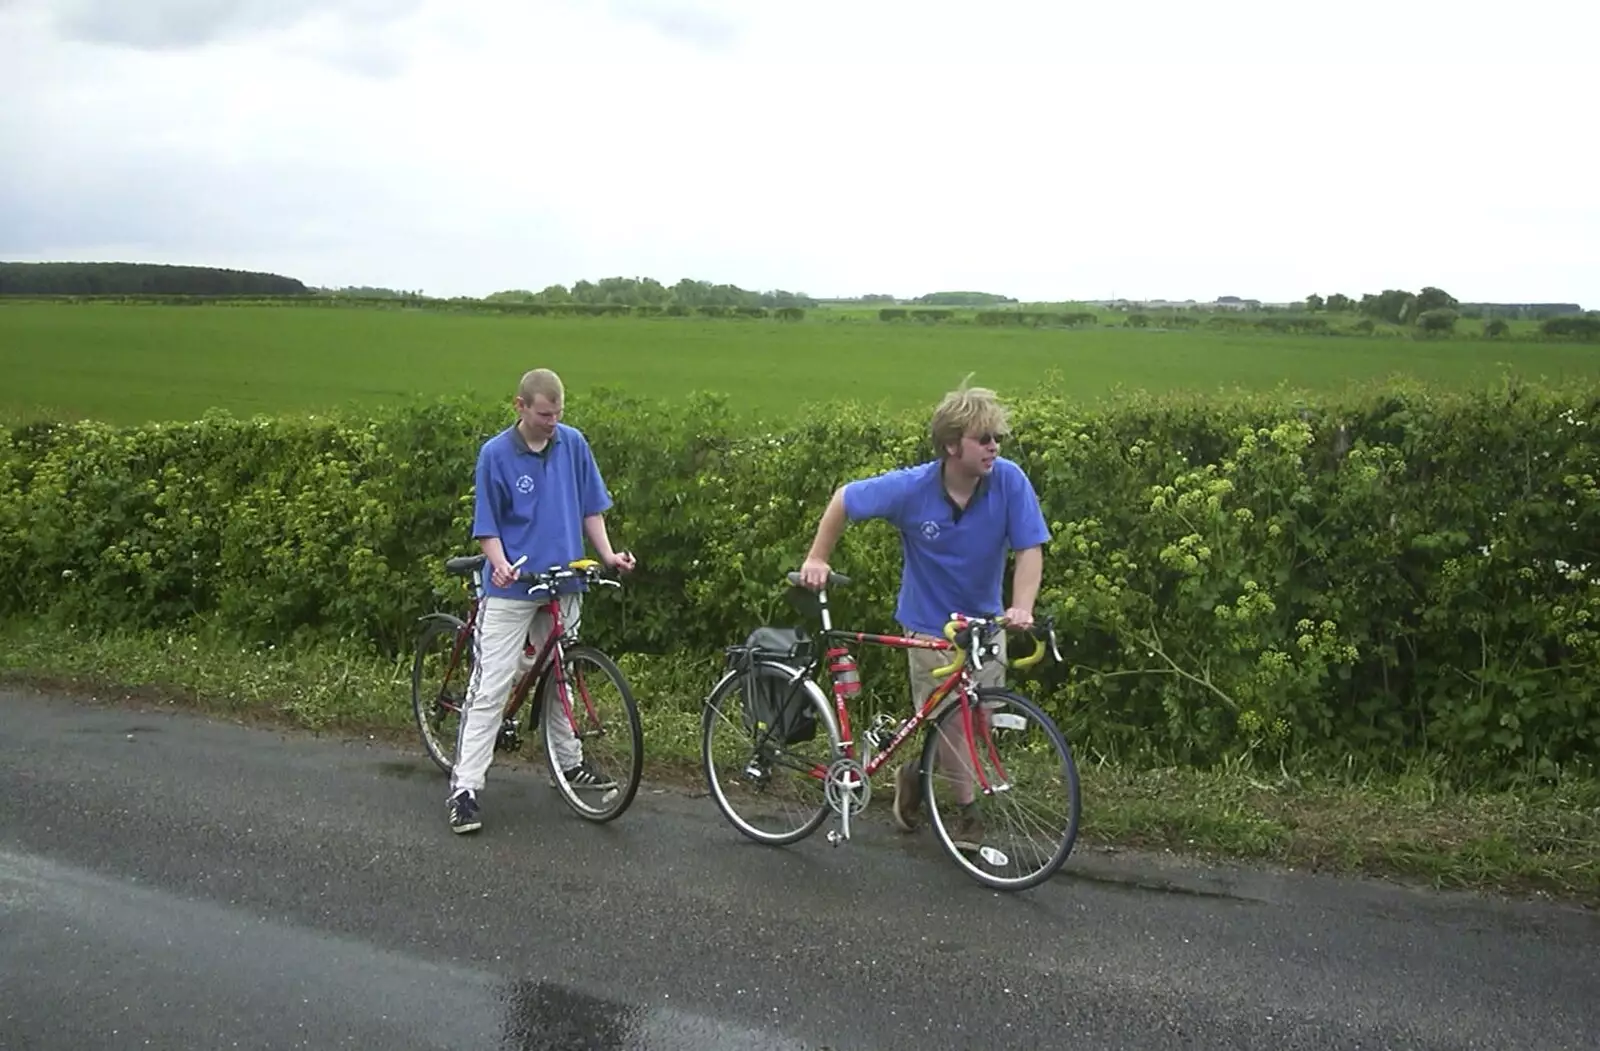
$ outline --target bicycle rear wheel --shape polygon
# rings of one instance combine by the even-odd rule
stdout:
[[[571,809],[587,820],[604,823],[621,815],[633,802],[642,776],[643,751],[642,730],[635,700],[625,676],[610,657],[592,646],[576,646],[563,650],[563,675],[558,679],[554,664],[547,665],[536,688],[540,704],[542,729],[551,780]]]
[[[430,617],[418,636],[414,656],[412,678],[412,708],[422,742],[430,758],[448,775],[453,771],[459,726],[474,663],[473,640],[460,619],[446,613]]]
[[[921,759],[923,792],[935,834],[954,861],[977,882],[999,890],[1026,890],[1050,878],[1066,860],[1076,840],[1081,808],[1078,774],[1068,743],[1052,720],[1031,700],[1008,690],[982,687],[971,702],[972,736],[966,735],[961,704],[951,705],[928,734]],[[972,776],[974,751],[982,779]]]
[[[790,845],[814,833],[829,814],[825,778],[832,762],[843,754],[831,711],[819,686],[785,665],[757,662],[750,672],[738,671],[724,676],[704,703],[702,733],[702,761],[710,793],[725,818],[746,837],[768,845]],[[809,711],[817,731],[810,739],[788,742],[776,739],[771,728],[759,725],[760,704],[751,701],[751,685],[771,687],[786,709],[791,703]]]

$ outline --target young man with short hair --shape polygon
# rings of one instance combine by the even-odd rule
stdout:
[[[942,399],[931,419],[930,435],[936,459],[849,483],[835,491],[822,517],[801,573],[802,584],[817,590],[825,585],[830,571],[828,559],[848,522],[881,517],[900,532],[904,562],[895,617],[909,635],[939,639],[951,614],[1003,616],[1012,628],[1031,628],[1042,572],[1042,545],[1051,537],[1034,488],[1017,464],[998,455],[999,441],[1008,434],[1008,413],[993,391],[964,383]],[[951,834],[958,849],[977,850],[984,832],[975,806],[971,771],[958,745],[947,736],[941,742],[938,765],[948,772],[961,813]],[[902,829],[912,831],[921,801],[916,762],[906,762],[896,771],[893,815]],[[913,648],[908,651],[913,706],[919,710],[937,685],[929,672],[948,662],[948,652]],[[978,686],[1004,684],[1004,635],[999,636],[1000,658],[976,673]],[[1002,603],[1002,583],[1008,550],[1015,552],[1011,605]]]
[[[483,600],[474,637],[474,665],[460,724],[448,806],[450,827],[457,833],[475,832],[482,825],[478,794],[483,789],[502,715],[513,682],[524,669],[524,641],[531,641],[537,654],[553,628],[544,593],[530,597],[527,585],[518,585],[512,563],[520,558],[527,569],[538,571],[584,558],[586,537],[606,567],[630,572],[636,564],[630,553],[613,551],[603,516],[612,502],[587,441],[580,431],[561,422],[565,387],[550,369],[534,369],[523,376],[513,403],[518,421],[481,445],[476,467],[473,534],[487,559]],[[550,726],[562,770],[574,787],[605,788],[614,784],[608,775],[583,758],[581,745],[564,722],[555,719]],[[576,629],[581,613],[583,583],[573,580],[560,596],[560,614],[568,630]]]

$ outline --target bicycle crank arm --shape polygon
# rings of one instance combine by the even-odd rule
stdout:
[[[846,805],[836,810],[839,820],[839,827],[828,830],[827,839],[831,846],[837,847],[850,839],[850,807]]]
[[[839,829],[830,829],[827,834],[827,839],[831,846],[837,847],[850,839],[848,812],[841,816],[842,833]]]
[[[861,765],[853,759],[839,758],[831,765],[826,775],[825,792],[827,805],[839,816],[840,829],[830,829],[827,835],[831,845],[836,846],[850,838],[850,817],[852,812],[865,809],[870,797],[871,786]]]

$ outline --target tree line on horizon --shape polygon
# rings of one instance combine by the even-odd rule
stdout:
[[[0,295],[28,296],[175,295],[254,296],[309,296],[312,292],[299,280],[275,274],[201,266],[143,263],[101,262],[54,262],[32,263],[0,262]]]
[[[1397,325],[1416,324],[1420,327],[1443,327],[1450,316],[1473,319],[1508,319],[1538,320],[1585,313],[1581,305],[1573,303],[1463,303],[1440,288],[1427,286],[1415,293],[1398,289],[1387,289],[1380,293],[1365,293],[1359,301],[1343,294],[1332,294],[1325,298],[1316,294],[1307,297],[1304,308],[1311,313],[1352,313]]]
[[[251,296],[429,300],[423,292],[370,286],[309,287],[297,279],[272,273],[186,265],[115,262],[0,262],[0,296]],[[511,288],[480,297],[452,297],[457,300],[489,303],[649,307],[814,308],[824,303],[895,304],[934,307],[995,308],[1022,304],[1014,297],[978,291],[939,291],[906,299],[879,293],[823,299],[802,292],[749,290],[733,284],[683,278],[670,286],[650,277],[607,277],[596,281],[580,280],[569,286],[554,283],[538,291]],[[1363,294],[1359,300],[1341,293],[1307,296],[1302,307],[1307,313],[1354,314],[1397,325],[1448,328],[1458,318],[1541,320],[1586,313],[1576,303],[1464,303],[1438,287],[1426,286],[1418,292],[1396,289]]]

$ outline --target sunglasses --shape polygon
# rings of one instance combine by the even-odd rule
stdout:
[[[996,444],[1001,440],[1008,436],[1004,434],[999,434],[992,432],[986,432],[982,434],[968,437],[977,444],[983,445]]]

